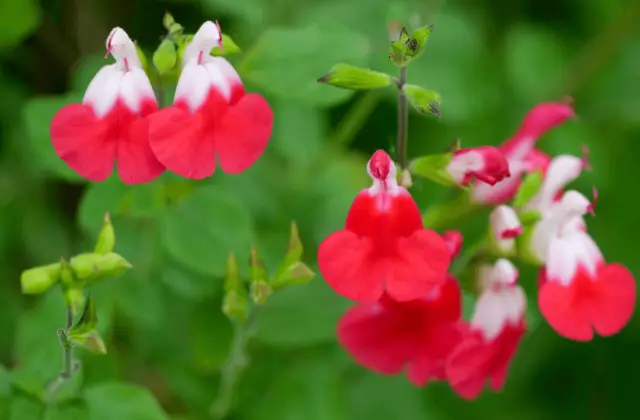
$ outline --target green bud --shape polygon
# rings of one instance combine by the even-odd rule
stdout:
[[[408,50],[408,54],[413,58],[417,57],[424,52],[432,31],[434,27],[432,24],[428,26],[422,27],[415,30],[411,35],[411,41],[409,41]]]
[[[327,74],[317,80],[321,83],[326,83],[336,87],[355,90],[362,89],[371,89],[389,86],[392,80],[391,76],[387,74],[342,63],[333,66]]]
[[[252,246],[250,256],[251,289],[251,297],[254,302],[260,304],[264,304],[271,293],[271,287],[269,284],[269,280],[267,271],[259,255],[255,246]]]
[[[90,283],[107,277],[114,277],[123,274],[132,267],[123,257],[117,254],[111,252],[106,254],[87,253],[71,258],[70,265],[79,280],[86,283]]]
[[[242,322],[246,320],[249,312],[248,301],[244,293],[240,293],[232,290],[226,292],[223,299],[222,307],[222,311],[227,317],[233,321]]]
[[[532,199],[537,193],[541,187],[543,182],[543,178],[542,171],[538,171],[527,174],[524,178],[517,192],[512,205],[514,207],[520,207],[524,205]]]
[[[463,187],[451,176],[447,170],[447,168],[453,156],[453,153],[444,153],[442,154],[428,155],[417,158],[413,160],[409,163],[409,169],[412,174],[417,175],[444,186],[466,189],[469,187]]]
[[[168,32],[175,23],[175,21],[172,15],[167,11],[166,11],[163,17],[163,26]]]
[[[86,303],[86,299],[82,289],[78,287],[68,287],[63,290],[63,294],[65,299],[66,304],[68,305],[71,311],[74,316],[82,313]]]
[[[401,68],[406,66],[411,60],[411,56],[409,55],[409,51],[410,45],[412,41],[405,27],[403,27],[400,33],[399,39],[395,41],[391,42],[389,54],[389,58],[392,63],[396,66]]]
[[[240,292],[244,290],[244,285],[241,280],[239,276],[239,272],[238,263],[233,253],[230,253],[227,260],[227,267],[225,281],[224,283],[225,287],[225,291],[233,291]]]
[[[90,296],[86,299],[86,303],[81,318],[68,332],[68,337],[71,342],[76,345],[98,354],[106,354],[107,352],[104,342],[97,330],[98,320],[94,301]]]
[[[300,239],[298,230],[296,222],[292,222],[287,252],[283,260],[276,271],[274,279],[283,276],[285,272],[289,269],[289,267],[297,262],[301,259],[303,251],[303,246]]]
[[[115,232],[113,226],[111,222],[109,213],[106,213],[103,219],[103,222],[94,251],[95,253],[100,254],[106,254],[112,252],[115,246]]]
[[[22,293],[29,294],[38,294],[43,293],[56,285],[60,278],[60,270],[61,268],[60,263],[49,264],[49,265],[32,268],[22,272],[20,280]]]
[[[153,63],[157,70],[160,75],[164,75],[170,71],[175,67],[177,60],[177,56],[176,47],[173,41],[169,39],[164,39],[154,53],[152,59]]]
[[[279,290],[291,285],[300,285],[305,284],[311,281],[316,274],[304,263],[300,261],[297,261],[287,267],[285,271],[280,275],[275,277],[272,283],[273,290]]]
[[[414,107],[416,110],[422,114],[429,115],[441,116],[440,105],[441,97],[439,93],[431,90],[428,90],[416,85],[407,84],[403,86],[403,91],[409,101]]]
[[[82,284],[78,280],[73,270],[69,265],[67,261],[62,258],[60,262],[61,266],[60,276],[61,278],[61,282],[64,287],[76,287]]]
[[[230,36],[226,34],[222,34],[222,44],[223,48],[221,49],[217,46],[211,51],[211,55],[218,56],[228,56],[237,54],[241,52],[241,50],[238,46]]]
[[[254,303],[262,305],[265,304],[268,298],[271,294],[273,290],[270,284],[265,281],[257,281],[251,283],[251,297]]]

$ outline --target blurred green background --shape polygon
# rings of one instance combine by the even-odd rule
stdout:
[[[637,0],[399,0],[170,0],[0,0],[0,272],[0,362],[0,420],[107,420],[204,419],[219,382],[219,372],[231,339],[231,323],[220,313],[221,283],[227,253],[232,249],[243,262],[254,242],[272,271],[285,251],[290,221],[297,220],[305,246],[305,260],[314,267],[317,245],[327,234],[341,227],[353,196],[369,183],[363,166],[374,149],[387,148],[396,135],[394,90],[354,94],[314,82],[339,61],[394,72],[387,58],[387,22],[436,25],[426,54],[409,67],[408,81],[439,91],[443,97],[441,121],[411,113],[409,156],[440,152],[459,137],[464,145],[499,144],[513,132],[528,109],[538,102],[573,95],[579,117],[542,138],[539,146],[550,153],[579,153],[581,143],[590,146],[593,169],[574,185],[587,194],[595,183],[600,194],[596,218],[589,219],[589,228],[609,260],[622,262],[638,274],[638,181],[640,174],[640,5]],[[356,366],[335,341],[335,323],[348,304],[317,277],[309,284],[279,292],[270,299],[251,347],[252,364],[240,384],[231,418],[246,420],[453,420],[475,418],[534,420],[565,419],[624,420],[637,418],[639,323],[637,318],[619,335],[585,344],[564,341],[540,321],[524,340],[514,361],[504,393],[483,395],[475,402],[463,402],[443,383],[415,389],[402,377],[379,377]],[[163,35],[162,16],[167,9],[191,33],[205,20],[217,18],[244,52],[230,59],[240,70],[247,88],[264,94],[275,109],[274,136],[259,164],[237,177],[217,172],[211,180],[193,184],[168,174],[149,185],[126,187],[114,177],[102,184],[86,184],[55,156],[48,133],[49,122],[59,106],[78,100],[97,69],[104,64],[104,40],[113,26],[122,26],[150,57]],[[55,330],[64,325],[64,303],[58,291],[34,298],[20,295],[19,272],[91,248],[106,210],[112,213],[118,239],[116,250],[134,264],[133,271],[95,286],[93,292],[110,354],[96,357],[79,351],[84,367],[60,396],[68,397],[59,408],[43,408],[31,395],[59,372],[62,363]],[[412,190],[423,208],[452,199],[451,190],[418,181]],[[486,213],[459,222],[468,245],[486,229]],[[536,271],[524,269],[521,280],[532,288]]]

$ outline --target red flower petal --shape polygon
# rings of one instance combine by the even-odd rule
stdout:
[[[96,118],[92,110],[87,106],[79,104],[71,104],[60,109],[51,122],[50,131],[53,146],[57,154],[67,165],[81,176],[93,182],[100,182],[106,180],[112,172],[116,156],[116,149],[118,136],[117,115],[113,112],[102,119]]]
[[[353,201],[346,219],[345,228],[360,235],[369,237],[376,242],[384,245],[398,237],[411,235],[415,231],[424,228],[419,208],[408,192],[393,196],[383,192],[373,195],[367,190],[363,190]],[[380,205],[384,202],[385,206]]]
[[[351,308],[343,315],[338,324],[337,331],[338,339],[341,343],[358,363],[376,372],[389,375],[399,373],[403,370],[405,364],[414,350],[415,344],[412,340],[411,328],[405,324],[407,320],[401,313],[396,314],[377,303],[360,304]]]
[[[217,152],[222,170],[227,173],[232,174],[240,173],[252,166],[263,153],[272,134],[273,122],[273,112],[264,98],[256,94],[248,94],[240,99],[235,105],[231,107],[215,130],[214,138]]]
[[[455,322],[442,322],[428,324],[421,332],[417,332],[422,341],[423,345],[418,348],[422,349],[414,355],[409,365],[407,372],[408,379],[416,386],[424,386],[431,380],[442,380],[446,379],[445,363],[448,356],[460,343],[463,337],[462,331]]]
[[[481,393],[488,375],[493,355],[491,347],[486,344],[479,332],[473,332],[464,339],[454,350],[449,356],[446,363],[446,375],[452,388],[463,398],[468,399],[474,399]]]
[[[602,336],[610,336],[619,332],[629,321],[633,314],[635,308],[636,296],[636,284],[633,276],[626,267],[619,264],[610,264],[602,267],[598,273],[598,280],[592,283],[593,293],[590,303],[590,315],[595,331]]]

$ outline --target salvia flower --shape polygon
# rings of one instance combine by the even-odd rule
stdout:
[[[488,380],[490,389],[497,391],[501,390],[506,380],[509,365],[520,341],[526,330],[524,318],[526,307],[526,299],[522,288],[516,284],[519,272],[507,259],[500,259],[492,266],[481,267],[479,282],[483,290],[476,302],[474,312],[467,331],[462,340],[447,358],[446,367],[446,376],[452,388],[463,398],[472,399],[478,396]]]
[[[503,252],[511,252],[515,247],[515,238],[522,233],[522,226],[516,212],[512,207],[505,205],[500,205],[495,207],[490,216],[490,225],[498,246]]]
[[[209,55],[215,46],[222,46],[222,35],[218,24],[208,21],[202,25],[186,48],[183,57],[183,67],[175,92],[173,106],[162,109],[151,118],[149,136],[151,147],[158,159],[167,169],[183,177],[194,179],[202,179],[212,175],[215,171],[217,158],[223,171],[232,174],[240,173],[252,166],[263,153],[271,136],[273,124],[273,113],[265,99],[256,93],[246,93],[239,75],[226,59]]]
[[[461,251],[463,243],[463,235],[459,231],[455,230],[450,230],[443,233],[442,237],[449,249],[451,255],[451,259],[455,259]]]
[[[606,264],[599,248],[581,225],[574,222],[592,210],[593,206],[585,196],[575,191],[567,191],[561,199],[534,228],[532,243],[533,249],[545,266],[540,273],[540,282],[538,302],[542,315],[557,333],[572,340],[583,341],[591,340],[595,332],[602,336],[609,336],[617,333],[628,323],[634,311],[636,298],[636,285],[632,274],[622,264]]]
[[[486,146],[482,147],[462,149],[455,151],[446,169],[456,182],[463,186],[467,185],[474,180],[477,180],[492,186],[510,176],[509,167],[508,163],[504,156],[496,147]]]
[[[124,30],[116,27],[110,33],[106,42],[107,54],[114,57],[116,63],[105,66],[96,74],[85,92],[82,103],[68,105],[59,110],[51,122],[50,132],[54,149],[60,158],[72,169],[83,177],[91,181],[98,182],[106,180],[113,171],[114,163],[117,162],[118,173],[123,182],[130,184],[150,182],[164,172],[164,167],[153,154],[148,142],[148,121],[146,117],[158,110],[153,88],[140,63],[135,45]]]
[[[561,103],[540,103],[529,111],[517,132],[498,148],[508,161],[510,176],[492,186],[484,183],[474,183],[471,194],[472,201],[481,204],[498,204],[507,202],[513,198],[517,191],[523,174],[540,170],[545,170],[551,158],[535,148],[535,143],[542,135],[575,115],[573,109],[568,105]]]
[[[385,291],[390,299],[401,301],[420,299],[432,292],[446,281],[451,257],[446,242],[435,232],[424,228],[419,209],[408,191],[397,184],[395,164],[384,151],[378,150],[367,163],[367,170],[373,181],[373,185],[359,193],[352,204],[346,219],[345,228],[332,234],[321,243],[318,253],[318,266],[325,280],[338,293],[354,301],[371,302],[379,300]]]

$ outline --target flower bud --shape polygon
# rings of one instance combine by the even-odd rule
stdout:
[[[251,296],[253,301],[258,304],[264,304],[272,291],[269,281],[267,272],[255,246],[251,247],[250,261],[251,283]]]
[[[173,69],[176,65],[177,59],[176,47],[172,40],[168,39],[164,39],[154,53],[152,59],[154,65],[158,71],[159,75],[164,75]]]
[[[243,322],[248,317],[248,304],[245,287],[239,276],[238,263],[234,255],[230,253],[227,260],[227,270],[224,284],[225,292],[222,305],[222,312],[231,320],[239,322]]]
[[[84,294],[81,288],[77,287],[69,287],[64,289],[63,293],[65,301],[74,316],[82,313],[86,303],[86,299]]]
[[[123,274],[133,266],[120,255],[111,252],[103,255],[102,254],[90,253],[80,254],[71,259],[69,264],[78,279],[85,283],[90,283],[108,277],[115,277]]]
[[[310,269],[306,264],[300,261],[298,261],[286,267],[286,270],[274,278],[271,284],[274,290],[279,290],[291,285],[300,285],[305,284],[312,280],[316,273]]]
[[[22,292],[26,294],[39,294],[44,292],[55,286],[60,279],[60,263],[49,264],[49,265],[32,268],[24,271],[21,275],[20,279]]]
[[[103,222],[94,251],[95,253],[100,254],[106,254],[112,252],[115,246],[115,232],[113,226],[111,222],[109,213],[106,213],[104,217]]]
[[[392,79],[390,75],[383,73],[350,65],[344,63],[340,63],[333,66],[329,72],[317,81],[321,83],[326,83],[336,87],[356,90],[371,89],[389,86]]]
[[[409,101],[419,113],[427,115],[433,115],[439,117],[441,116],[440,105],[441,97],[439,93],[435,91],[426,89],[416,85],[408,84],[403,85],[403,91]]]

